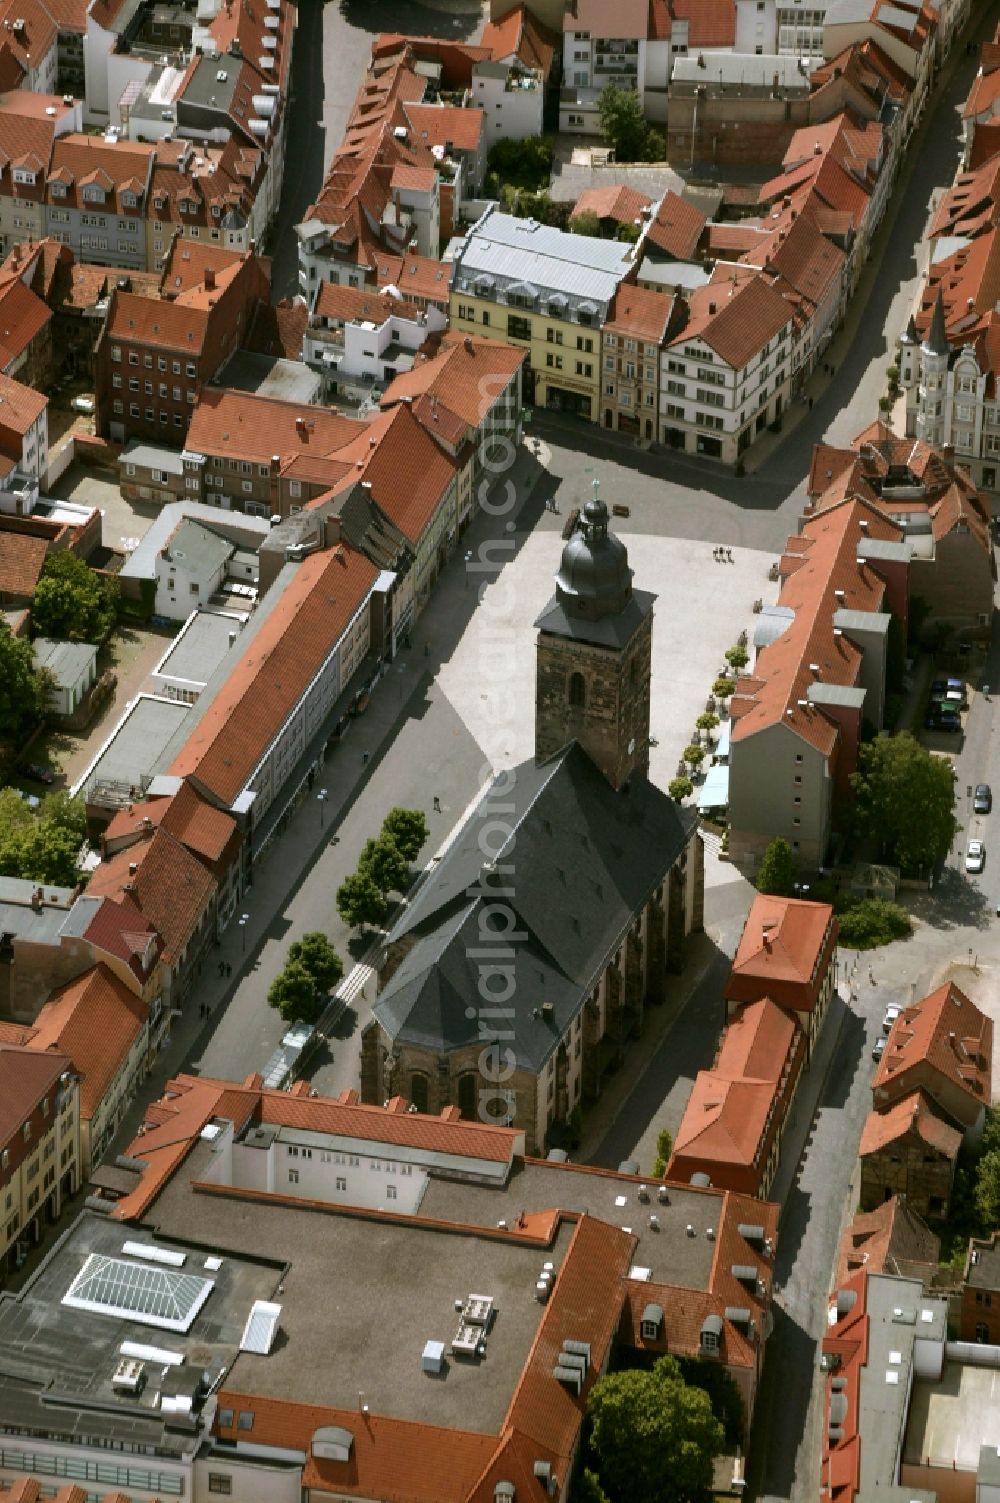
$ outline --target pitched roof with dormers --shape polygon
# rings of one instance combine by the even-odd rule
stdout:
[[[876,1103],[890,1086],[894,1093],[907,1090],[907,1081],[918,1079],[932,1095],[935,1088],[925,1079],[927,1068],[964,1092],[969,1098],[969,1111],[962,1124],[968,1126],[990,1100],[992,1059],[993,1022],[951,981],[919,1001],[903,1009],[894,1022],[872,1082]]]
[[[794,308],[762,274],[728,283],[724,280],[695,289],[689,299],[688,323],[668,342],[674,346],[700,338],[734,370],[742,370],[782,330],[793,322]]]
[[[28,1045],[16,1045],[0,1042],[0,1149],[10,1145],[14,1138],[20,1139],[22,1125],[57,1084],[61,1075],[72,1067],[68,1055],[52,1051],[37,1052]]]
[[[853,1273],[862,1268],[871,1273],[899,1274],[904,1271],[904,1265],[923,1264],[936,1270],[940,1252],[940,1241],[908,1203],[904,1195],[898,1194],[872,1211],[856,1213],[841,1239],[839,1267],[836,1279],[836,1286],[840,1288]]]
[[[733,742],[781,724],[825,755],[832,755],[839,736],[837,724],[809,699],[811,685],[817,683],[856,686],[860,678],[861,653],[846,633],[835,631],[834,614],[840,609],[882,612],[887,586],[872,566],[857,555],[862,539],[899,543],[904,531],[872,505],[859,499],[847,499],[808,519],[799,535],[790,539],[780,566],[783,580],[778,604],[794,612],[786,631],[758,651],[752,675],[738,679],[730,708],[733,719]]]
[[[428,357],[418,355],[410,371],[401,373],[394,378],[381,400],[382,408],[389,408],[409,398],[427,397],[452,412],[470,428],[478,428],[527,359],[527,351],[492,340],[450,333],[444,336],[438,353]]]
[[[739,1002],[763,994],[782,1006],[804,1011],[811,1005],[834,953],[838,930],[832,907],[828,904],[761,894],[756,894],[745,924],[725,990],[726,998]]]
[[[258,464],[269,464],[276,454],[284,464],[297,455],[306,454],[322,458],[333,455],[353,439],[368,435],[368,425],[341,415],[330,409],[264,397],[222,387],[208,387],[203,390],[192,413],[186,441],[188,450],[210,456],[249,460]]]

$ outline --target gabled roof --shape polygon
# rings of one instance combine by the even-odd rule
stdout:
[[[526,67],[539,69],[547,79],[556,53],[560,46],[559,36],[552,32],[523,4],[518,4],[500,19],[486,22],[479,44],[490,51],[494,60],[516,59]]]
[[[230,457],[269,465],[273,456],[278,455],[283,464],[299,453],[325,458],[368,430],[365,425],[326,408],[278,400],[220,387],[205,387],[192,413],[186,440],[187,450],[214,456]]]
[[[88,886],[88,895],[112,897],[126,908],[132,908],[152,925],[163,939],[162,960],[168,965],[174,964],[183,953],[206,912],[217,889],[217,883],[202,863],[165,829],[158,829],[146,845],[127,849],[101,862],[93,873]]]
[[[71,1059],[75,1070],[81,1075],[80,1102],[81,1117],[88,1120],[96,1114],[108,1090],[149,1016],[149,1007],[103,964],[98,964],[80,977],[53,992],[38,1014],[33,1026],[32,1048],[58,1051]]]
[[[676,1175],[675,1160],[693,1158],[748,1168],[755,1164],[772,1110],[775,1094],[774,1082],[749,1078],[728,1079],[713,1071],[698,1071],[686,1109],[675,1138],[670,1172]]]
[[[154,926],[137,913],[133,905],[120,902],[110,897],[99,897],[93,892],[88,892],[77,900],[77,905],[83,905],[87,918],[83,933],[84,938],[93,945],[122,960],[142,985],[152,973],[163,947],[163,942]]]
[[[451,334],[444,337],[439,352],[429,357],[418,356],[411,370],[396,376],[382,398],[381,405],[386,409],[408,398],[429,397],[456,414],[469,428],[477,428],[495,404],[501,393],[527,359],[527,351],[493,340]]]
[[[5,531],[0,522],[0,591],[5,595],[19,597],[31,597],[41,575],[49,545],[47,538],[42,538]]]
[[[10,1143],[13,1138],[20,1135],[22,1124],[36,1109],[41,1101],[56,1085],[61,1075],[71,1068],[71,1060],[64,1054],[48,1051],[40,1053],[27,1046],[19,1046],[0,1042],[0,1148]]]
[[[880,1152],[912,1134],[925,1144],[947,1158],[955,1160],[962,1142],[962,1133],[947,1122],[938,1113],[927,1096],[919,1090],[901,1098],[885,1111],[872,1110],[865,1122],[859,1147],[859,1158],[864,1158]]]
[[[335,550],[312,554],[296,565],[280,601],[189,736],[169,769],[174,774],[189,777],[219,803],[227,806],[244,790],[261,760],[305,690],[367,598],[378,571],[364,556],[340,544]]]
[[[651,207],[653,201],[646,195],[626,185],[617,185],[608,187],[586,189],[580,196],[572,209],[571,218],[590,213],[599,219],[612,219],[621,224],[632,224],[637,222],[643,209]]]
[[[233,817],[204,800],[191,785],[185,781],[174,795],[138,801],[117,813],[104,831],[104,840],[111,845],[122,839],[136,840],[150,837],[156,828],[166,829],[190,851],[204,862],[210,864],[221,860],[238,828]]]
[[[576,742],[545,763],[524,762],[511,773],[509,845],[495,855],[501,865],[516,847],[518,882],[513,904],[525,939],[515,950],[517,993],[524,1001],[511,1025],[510,1047],[520,1063],[536,1071],[549,1057],[581,1005],[585,989],[627,925],[691,838],[691,817],[645,779],[632,778],[627,793],[616,793]],[[415,942],[375,1002],[375,1015],[391,1038],[443,1051],[476,1042],[478,1025],[465,1002],[475,981],[475,935],[491,891],[478,842],[479,814],[472,813],[390,934],[389,944],[410,935]],[[552,1002],[552,1020],[541,1011],[543,1002]]]
[[[777,334],[793,320],[794,310],[762,274],[728,287],[725,282],[712,283],[694,290],[689,298],[689,322],[669,342],[674,346],[700,338],[733,369],[740,370]]]
[[[644,243],[647,254],[650,246],[677,261],[690,261],[694,259],[696,250],[707,223],[707,216],[694,204],[687,201],[672,191],[668,191],[664,196],[648,226]]]
[[[900,1274],[904,1264],[920,1263],[937,1267],[940,1251],[940,1240],[927,1226],[902,1195],[896,1195],[870,1212],[858,1212],[845,1231],[840,1247],[840,1263],[836,1284],[841,1287],[848,1277],[860,1267],[871,1273]]]
[[[787,1005],[788,999],[801,997],[819,982],[815,974],[820,962],[831,954],[837,932],[831,904],[757,894],[745,923],[725,991],[727,998],[738,1000],[747,995],[745,983],[762,987],[766,996]],[[800,999],[797,1006],[809,1005]]]
[[[629,283],[623,283],[618,288],[609,307],[607,318],[602,332],[630,336],[647,343],[659,345],[665,340],[675,300],[669,294],[639,287]]]
[[[971,1112],[974,1117],[982,1107],[989,1104],[991,1087],[993,1024],[952,981],[902,1011],[894,1022],[884,1051],[871,1083],[877,1102],[880,1090],[891,1085],[902,1090],[913,1071],[922,1071],[926,1065],[971,1097]]]

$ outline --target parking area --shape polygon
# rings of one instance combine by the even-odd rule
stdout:
[[[116,552],[126,552],[126,540],[142,538],[162,508],[155,505],[129,502],[122,494],[110,470],[92,468],[76,460],[51,488],[51,494],[57,498],[100,509],[103,515],[102,540],[105,547]]]

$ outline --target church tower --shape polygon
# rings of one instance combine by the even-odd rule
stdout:
[[[616,791],[635,773],[648,774],[653,594],[633,590],[626,548],[609,530],[607,505],[596,495],[585,507],[578,527],[564,547],[554,596],[537,620],[536,709],[535,760],[544,760],[576,740]]]

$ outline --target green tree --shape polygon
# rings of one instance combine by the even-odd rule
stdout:
[[[783,896],[791,896],[794,890],[795,874],[795,866],[791,847],[785,839],[778,837],[770,842],[763,855],[756,883],[759,892],[770,895]]]
[[[116,624],[118,591],[116,582],[95,573],[76,555],[67,550],[47,557],[32,599],[31,612],[32,628],[34,635],[101,645],[107,641]]]
[[[499,139],[490,150],[487,161],[488,177],[492,177],[497,185],[507,185],[533,191],[548,186],[553,162],[553,146],[551,140],[541,136],[532,136],[517,141],[507,138]]]
[[[722,1452],[725,1431],[713,1412],[708,1394],[701,1388],[686,1384],[675,1357],[659,1357],[651,1371],[628,1370],[604,1376],[594,1386],[587,1406],[592,1424],[590,1447],[600,1485],[614,1503],[698,1503],[711,1497],[714,1459]]]
[[[702,746],[692,743],[685,748],[682,754],[683,760],[694,767],[698,767],[704,759],[706,755],[705,750]]]
[[[271,982],[267,995],[268,1004],[277,1010],[286,1022],[301,1021],[314,1024],[322,1009],[322,1001],[313,976],[301,962],[290,959],[283,970]]]
[[[571,233],[598,238],[601,237],[602,232],[601,221],[595,213],[589,211],[585,211],[580,214],[572,216],[569,221],[568,226]]]
[[[982,1155],[977,1166],[974,1192],[976,1209],[986,1228],[993,1229],[1000,1223],[1000,1150],[994,1149]]]
[[[731,677],[725,676],[721,676],[713,682],[712,693],[718,698],[727,698],[732,694],[735,687],[735,682]]]
[[[879,947],[906,936],[911,932],[911,921],[908,912],[898,905],[883,899],[869,898],[855,902],[840,914],[840,939],[842,944],[851,948],[862,950]]]
[[[860,747],[858,771],[850,776],[856,797],[855,820],[858,831],[875,842],[881,857],[895,862],[905,873],[927,873],[949,852],[957,827],[954,812],[954,783],[948,759],[933,756],[907,731],[893,737],[882,737]]]
[[[357,871],[369,875],[381,893],[387,894],[393,890],[404,894],[410,884],[411,877],[410,864],[394,840],[383,835],[376,840],[368,840],[359,858]]]
[[[39,672],[35,665],[32,646],[28,640],[14,637],[5,621],[0,620],[0,737],[15,748],[19,746],[25,734],[44,714],[50,681],[49,675]]]
[[[725,658],[734,669],[739,670],[745,667],[749,661],[749,654],[746,648],[740,644],[736,644],[725,652]]]
[[[416,859],[428,836],[427,820],[422,810],[393,807],[383,821],[381,832],[382,837],[393,840],[407,861],[412,864]]]
[[[689,777],[679,776],[669,782],[668,791],[670,798],[677,802],[681,802],[693,792],[693,782]]]
[[[367,872],[357,871],[344,880],[336,893],[336,907],[341,919],[351,928],[382,924],[389,909],[385,896]]]
[[[590,1468],[584,1468],[576,1480],[571,1495],[571,1503],[610,1503],[608,1496],[604,1491],[596,1474]]]
[[[601,133],[606,143],[614,149],[618,161],[630,162],[639,160],[645,140],[647,128],[637,91],[631,88],[623,88],[613,83],[606,84],[598,100],[598,108]]]
[[[634,223],[620,223],[617,228],[615,239],[620,242],[633,243],[637,242],[641,233],[640,226]]]
[[[49,794],[44,798],[41,811],[43,820],[68,831],[77,838],[79,845],[83,845],[87,832],[87,822],[85,805],[82,799],[73,797],[64,789]]]
[[[654,1177],[661,1178],[664,1174],[672,1152],[673,1142],[672,1134],[665,1128],[659,1131],[657,1139],[657,1151],[652,1173]]]
[[[344,969],[343,962],[325,934],[319,931],[311,931],[289,945],[288,962],[303,966],[312,977],[318,992],[322,995],[329,993],[342,977]]]
[[[712,712],[704,712],[697,717],[696,726],[699,730],[711,730],[716,728],[719,724],[719,716]]]
[[[55,823],[34,815],[11,789],[0,795],[0,875],[70,887],[74,887],[79,879],[77,863],[81,842],[76,835]]]

